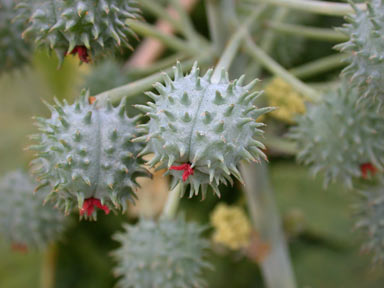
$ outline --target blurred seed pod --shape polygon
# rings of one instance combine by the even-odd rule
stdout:
[[[20,37],[25,27],[25,22],[21,19],[14,19],[17,15],[13,5],[18,1],[6,0],[0,0],[0,74],[4,72],[8,72],[13,69],[21,67],[26,64],[31,56],[31,47]]]
[[[23,249],[43,249],[52,242],[58,240],[68,224],[68,219],[63,216],[60,212],[49,204],[43,206],[44,194],[38,193],[33,193],[35,184],[26,173],[17,170],[9,173],[0,179],[0,234],[16,248]]]
[[[196,224],[187,222],[182,217],[176,220],[170,220],[162,219],[157,222],[142,219],[135,225],[124,225],[125,231],[114,235],[114,239],[120,243],[121,247],[112,253],[117,262],[117,265],[114,270],[116,276],[121,278],[118,283],[118,287],[123,288],[140,288],[155,287],[168,288],[191,287],[205,287],[206,283],[202,278],[202,274],[205,269],[211,267],[205,259],[209,242],[200,235],[206,229]]]
[[[384,264],[384,182],[382,178],[378,185],[373,185],[364,189],[359,191],[360,199],[356,206],[356,227],[365,233],[368,238],[362,248],[363,251],[368,251],[372,253],[374,263],[380,264]]]
[[[290,137],[298,143],[298,152],[297,157],[298,161],[310,166],[311,172],[315,175],[319,172],[325,172],[325,187],[329,182],[339,180],[349,188],[353,188],[353,179],[367,177],[367,168],[373,172],[377,169],[382,169],[384,161],[384,118],[375,105],[369,101],[361,101],[360,105],[357,105],[360,95],[358,90],[351,88],[344,82],[341,88],[324,95],[324,100],[321,104],[308,107],[308,113],[298,118],[298,125],[292,128]]]
[[[135,0],[85,0],[77,1],[73,0],[59,1],[37,0],[35,1],[23,2],[17,5],[20,12],[21,17],[29,19],[27,28],[23,33],[23,37],[30,38],[35,42],[37,46],[43,46],[55,51],[61,63],[65,55],[70,54],[78,54],[81,61],[86,62],[112,52],[123,46],[133,49],[129,42],[129,36],[137,37],[125,20],[140,18],[140,11],[137,7]]]
[[[368,97],[372,101],[377,99],[380,103],[383,101],[384,89],[384,71],[383,67],[384,55],[384,44],[382,37],[384,30],[384,2],[381,0],[372,0],[367,3],[368,10],[360,10],[357,6],[350,2],[356,13],[346,18],[349,23],[339,30],[346,34],[350,38],[347,42],[337,45],[336,48],[344,52],[349,52],[350,56],[347,60],[350,64],[343,70],[343,74],[350,79],[351,84],[359,88],[360,92],[360,98]]]

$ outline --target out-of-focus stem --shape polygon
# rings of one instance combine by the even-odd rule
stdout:
[[[245,182],[245,191],[247,198],[247,203],[252,220],[254,224],[258,229],[262,241],[268,243],[270,247],[270,251],[266,258],[261,262],[261,268],[267,288],[296,288],[296,282],[293,271],[286,242],[282,229],[282,225],[278,211],[275,202],[273,191],[270,186],[268,174],[268,170],[264,162],[261,164],[253,164],[241,163],[240,169]]]
[[[267,22],[266,25],[273,30],[282,34],[292,35],[305,37],[310,39],[327,41],[332,42],[338,42],[347,41],[348,37],[342,33],[331,29],[322,28],[314,27],[309,27],[301,25],[291,24],[287,23],[271,22]]]
[[[220,1],[216,0],[206,0],[205,3],[208,22],[210,36],[215,50],[219,53],[224,49],[226,38],[227,33],[226,28],[223,24],[222,14],[220,10]]]
[[[331,2],[310,0],[248,0],[249,2],[258,3],[265,3],[281,7],[285,7],[298,10],[319,14],[334,16],[343,16],[354,13],[354,11],[351,5],[347,4]],[[354,4],[361,9],[366,9],[366,4]]]
[[[333,55],[324,57],[324,58],[317,59],[313,61],[292,69],[288,71],[295,76],[302,79],[308,78],[330,70],[342,67],[347,64],[343,61],[348,56],[344,54],[335,54]]]
[[[185,52],[193,54],[197,54],[199,52],[196,47],[191,46],[185,41],[179,39],[171,35],[165,33],[148,24],[134,20],[128,19],[130,20],[126,20],[127,24],[129,25],[132,30],[141,35],[147,37],[153,37],[159,40],[164,44],[170,48],[172,48],[176,50]]]
[[[129,70],[128,73],[137,77],[144,76],[155,73],[161,70],[166,69],[173,65],[178,61],[182,61],[191,57],[191,56],[188,55],[184,53],[176,53],[166,58],[159,60],[148,67],[146,66],[143,67],[139,66]]]
[[[162,42],[157,39],[153,38],[145,38],[141,43],[136,49],[133,55],[127,63],[124,68],[127,69],[133,67],[145,67],[149,66],[157,59],[161,56],[167,47]],[[166,34],[171,35],[174,33],[174,28],[172,24],[165,20],[159,19],[155,25],[157,30],[161,31]],[[198,0],[180,0],[182,6],[186,11],[190,11],[194,6]],[[169,6],[166,10],[169,15],[173,18],[177,19],[178,16],[176,11],[173,7]],[[154,1],[150,1],[151,3]]]
[[[184,184],[180,183],[172,190],[170,190],[168,196],[167,201],[164,207],[161,217],[165,218],[169,218],[171,219],[175,217],[179,205],[181,193]]]
[[[245,48],[248,52],[256,61],[260,63],[273,74],[280,77],[290,84],[294,89],[301,93],[310,100],[316,102],[320,100],[321,98],[317,91],[313,89],[298,79],[290,73],[255,44],[248,34],[245,40]]]
[[[200,38],[199,37],[193,26],[191,19],[186,11],[186,10],[181,4],[180,0],[170,0],[170,2],[173,6],[174,8],[177,12],[179,16],[180,21],[183,27],[183,30],[186,37],[190,40],[194,42],[198,40]]]
[[[232,62],[235,57],[244,37],[247,35],[249,26],[259,17],[263,10],[261,9],[255,9],[250,16],[246,19],[232,36],[229,41],[216,66],[214,72],[212,76],[212,82],[219,81],[222,69],[228,70]]]
[[[95,96],[100,100],[104,100],[109,99],[113,103],[117,103],[124,97],[129,97],[134,96],[147,90],[151,88],[154,83],[162,80],[162,72],[159,72],[146,77],[130,83],[101,93]],[[188,70],[193,66],[194,60],[189,60],[182,63],[182,67],[184,71]],[[208,53],[200,58],[197,59],[201,62],[208,62],[212,59],[212,55]],[[163,72],[173,76],[173,70],[171,67]]]
[[[57,249],[57,245],[53,244],[46,248],[44,252],[42,265],[41,270],[41,288],[54,288],[55,286],[55,273],[56,267]]]

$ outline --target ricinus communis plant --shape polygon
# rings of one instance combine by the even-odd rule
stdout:
[[[325,182],[338,181],[353,191],[365,180],[381,191],[382,185],[373,175],[381,174],[383,167],[383,113],[372,99],[380,99],[381,47],[383,40],[378,36],[384,25],[379,17],[384,5],[381,0],[374,0],[371,5],[298,0],[260,0],[236,1],[223,0],[223,6],[212,0],[206,0],[210,38],[201,36],[178,0],[161,2],[150,0],[132,1],[105,0],[89,1],[50,1],[36,0],[17,3],[18,15],[15,19],[27,27],[22,34],[25,39],[56,53],[61,63],[67,54],[77,54],[82,62],[93,64],[94,60],[107,57],[124,46],[132,49],[129,38],[139,36],[158,39],[153,52],[154,58],[165,49],[172,54],[147,67],[133,67],[129,60],[116,68],[101,70],[88,77],[87,85],[98,84],[97,95],[84,90],[72,105],[65,100],[46,104],[52,114],[47,118],[35,117],[39,132],[31,136],[34,143],[28,148],[36,152],[30,168],[37,181],[36,193],[67,215],[77,211],[84,218],[96,220],[98,209],[108,214],[112,211],[127,211],[127,201],[135,202],[137,186],[136,177],[151,176],[143,165],[165,171],[171,180],[167,202],[159,219],[142,219],[136,224],[125,225],[125,231],[114,235],[122,246],[113,252],[118,265],[114,270],[121,287],[203,287],[205,282],[201,272],[207,266],[206,253],[208,245],[199,226],[177,216],[178,206],[182,195],[208,197],[208,190],[221,197],[221,184],[245,184],[246,200],[255,230],[260,230],[260,238],[269,248],[264,261],[260,261],[266,287],[297,287],[279,217],[268,182],[267,162],[270,150],[290,154],[297,154],[298,160],[311,168],[312,172],[325,172]],[[339,47],[348,54],[349,65],[341,78],[331,78],[336,84],[309,85],[302,80],[342,66],[345,55],[336,54],[287,70],[271,57],[277,37],[282,34],[340,43]],[[345,35],[337,31],[288,23],[289,10],[281,12],[283,7],[306,12],[336,16],[351,14]],[[283,82],[282,91],[291,95],[292,108],[284,120],[259,118],[278,107],[268,107],[261,85],[256,79],[269,77]],[[373,238],[369,245],[382,259],[382,236],[379,230],[382,200],[371,200],[372,192],[367,192],[370,200],[361,206],[362,222]],[[172,28],[149,24],[140,19],[146,12],[167,23]],[[144,114],[133,117],[127,115],[128,101]],[[295,146],[282,136],[295,122],[290,134]],[[233,248],[250,246],[244,242],[233,241]],[[295,111],[305,114],[292,120]],[[265,120],[272,126],[265,134]],[[176,31],[181,37],[171,35],[169,31]],[[244,235],[251,231],[247,224]],[[137,80],[123,85],[129,79]],[[252,31],[259,31],[256,38]]]

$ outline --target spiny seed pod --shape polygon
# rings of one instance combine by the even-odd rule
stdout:
[[[259,116],[274,109],[271,108],[258,108],[251,104],[262,92],[252,90],[255,86],[256,80],[246,86],[242,86],[244,77],[229,83],[227,74],[223,70],[221,78],[217,83],[211,80],[212,68],[203,77],[199,77],[199,69],[196,62],[190,74],[184,76],[179,62],[175,68],[175,77],[172,81],[169,76],[164,74],[165,86],[157,82],[154,86],[160,95],[150,92],[146,94],[153,99],[155,103],[148,102],[148,106],[138,105],[134,106],[144,112],[151,118],[149,122],[140,126],[145,135],[134,139],[135,142],[147,142],[146,146],[140,154],[154,153],[153,159],[148,163],[151,167],[160,162],[159,168],[168,168],[169,173],[174,177],[172,187],[182,180],[191,185],[190,197],[198,194],[201,186],[204,199],[209,184],[219,197],[218,183],[233,183],[231,174],[242,181],[240,174],[236,166],[242,158],[248,161],[259,161],[260,156],[265,159],[267,158],[261,149],[265,149],[264,145],[256,139],[264,132],[260,129],[264,124],[255,121]]]
[[[381,0],[371,0],[367,5],[368,10],[362,10],[352,3],[351,4],[355,11],[355,14],[347,17],[348,23],[340,30],[350,37],[350,40],[335,47],[342,51],[348,52],[351,54],[348,61],[351,64],[345,68],[343,73],[351,79],[351,84],[357,86],[361,92],[361,97],[368,97],[373,100],[377,98],[381,102],[383,101],[384,89],[384,74],[383,70],[384,64],[384,44],[382,37],[384,30],[384,2]]]
[[[82,62],[89,62],[91,58],[100,56],[106,52],[110,52],[123,45],[131,49],[129,42],[128,36],[138,37],[126,23],[126,19],[134,19],[139,17],[140,10],[136,6],[136,0],[86,0],[76,1],[72,0],[58,1],[39,0],[32,2],[24,2],[18,5],[22,15],[28,15],[29,21],[29,26],[23,33],[23,37],[31,37],[39,45],[44,46],[56,51],[58,58],[62,61],[64,56],[70,53],[77,54]]]
[[[371,187],[364,191],[358,191],[362,198],[356,206],[356,216],[358,220],[355,227],[368,233],[369,239],[363,246],[362,249],[366,251],[371,251],[373,254],[373,262],[383,264],[384,262],[384,192],[384,184],[382,180],[379,184]]]
[[[10,0],[0,0],[0,69],[0,73],[3,72],[8,71],[14,68],[20,67],[27,62],[31,54],[31,50],[28,44],[21,38],[21,34],[25,28],[22,20],[18,19],[14,19],[16,15],[14,8],[14,1]]]
[[[63,104],[56,100],[56,107],[46,104],[52,113],[51,119],[36,118],[40,133],[31,137],[39,143],[28,148],[37,151],[36,158],[32,163],[34,172],[37,176],[41,187],[49,185],[53,188],[46,198],[57,202],[57,206],[69,213],[77,205],[80,210],[80,215],[86,214],[87,217],[96,218],[95,207],[102,209],[108,214],[110,209],[118,209],[122,206],[124,213],[127,205],[126,200],[134,201],[135,194],[133,190],[138,186],[134,178],[141,176],[149,176],[149,172],[140,166],[142,160],[136,156],[143,147],[136,143],[131,143],[131,139],[137,136],[135,125],[137,118],[130,119],[126,114],[126,106],[124,101],[115,109],[109,101],[104,102],[94,101],[94,97],[89,97],[87,92],[83,91],[80,98],[73,105]]]
[[[7,174],[0,180],[0,234],[11,243],[14,248],[19,249],[36,248],[41,249],[45,248],[48,244],[58,239],[68,223],[68,221],[58,210],[47,204],[43,206],[44,195],[39,193],[33,194],[34,184],[27,174],[20,171],[15,171]]]
[[[340,180],[349,188],[353,187],[353,178],[366,177],[368,170],[382,169],[384,161],[383,153],[384,149],[384,118],[377,110],[377,106],[369,101],[363,100],[357,105],[360,94],[356,89],[350,88],[345,82],[341,88],[324,96],[324,102],[319,105],[309,107],[307,114],[298,118],[298,125],[292,129],[291,138],[297,141],[299,151],[297,159],[306,165],[310,165],[312,171],[315,175],[319,172],[325,172],[325,186],[331,181]]]
[[[202,273],[205,268],[211,268],[204,258],[206,257],[206,250],[209,246],[209,242],[200,236],[205,229],[194,223],[187,223],[183,218],[175,220],[160,219],[158,223],[151,220],[142,220],[136,225],[125,225],[125,232],[114,235],[114,239],[121,243],[121,247],[112,253],[117,262],[117,266],[114,270],[116,276],[121,277],[118,283],[118,287],[123,288],[141,288],[154,287],[168,288],[191,287],[206,287],[205,281],[202,278]]]

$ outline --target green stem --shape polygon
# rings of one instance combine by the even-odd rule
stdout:
[[[165,45],[178,51],[186,52],[194,55],[198,55],[201,51],[202,47],[198,48],[190,45],[185,41],[181,40],[176,37],[164,33],[158,30],[152,26],[148,24],[134,20],[126,20],[126,22],[130,27],[134,31],[139,34],[146,37],[152,37],[157,39],[164,43]]]
[[[322,1],[298,0],[247,0],[256,3],[268,3],[266,4],[276,5],[280,7],[286,7],[292,9],[313,13],[325,15],[336,16],[345,16],[354,13],[354,11],[351,5],[347,4],[331,2]],[[357,4],[355,5],[361,9],[366,9],[366,4]]]
[[[347,64],[343,61],[347,56],[344,54],[334,54],[334,55],[323,57],[325,58],[317,59],[314,61],[292,69],[288,72],[301,79],[307,78],[326,72],[330,70],[339,68],[344,66]]]
[[[245,43],[245,49],[255,60],[259,62],[267,69],[273,74],[280,77],[292,86],[296,90],[301,93],[310,100],[315,102],[320,100],[320,97],[317,91],[313,89],[298,79],[290,73],[278,63],[268,55],[259,47],[252,40],[248,34]]]
[[[199,36],[195,30],[189,15],[186,11],[182,6],[180,2],[180,0],[170,0],[170,2],[173,6],[173,7],[177,12],[180,18],[181,23],[186,37],[193,42],[197,42],[199,38]]]
[[[205,3],[206,11],[207,15],[209,32],[212,43],[215,50],[218,54],[224,49],[226,36],[227,32],[226,27],[223,23],[222,15],[220,12],[220,1],[216,0],[206,0]]]
[[[215,82],[219,81],[222,70],[228,70],[238,51],[243,39],[247,34],[249,26],[255,21],[257,17],[259,17],[263,10],[259,9],[255,9],[252,13],[237,30],[232,36],[229,41],[216,66],[214,72],[212,76],[212,81]]]
[[[147,77],[125,85],[103,92],[94,96],[103,100],[109,99],[113,103],[117,103],[124,97],[129,97],[134,96],[146,90],[151,89],[154,83],[162,80],[162,76],[163,72],[158,72]],[[190,60],[183,62],[182,67],[184,71],[188,70],[193,66],[194,60]],[[204,57],[198,58],[200,62],[209,62],[212,58],[211,54],[207,53]],[[170,68],[164,71],[164,72],[168,74],[173,75],[174,69]]]
[[[168,68],[173,65],[178,61],[183,61],[189,58],[190,58],[190,56],[184,53],[179,52],[181,53],[176,53],[166,58],[160,60],[154,63],[147,67],[139,67],[132,69],[128,71],[129,75],[132,75],[136,77],[142,77],[158,72],[159,70],[163,70]]]
[[[176,31],[183,33],[185,33],[185,28],[180,21],[177,20],[170,15],[166,9],[155,1],[147,0],[140,0],[140,5],[149,12],[153,15],[160,19],[163,19],[170,23]]]
[[[55,271],[56,267],[57,249],[57,245],[53,244],[46,248],[44,252],[42,265],[41,272],[41,288],[54,288],[55,286]]]
[[[281,219],[276,206],[273,191],[270,186],[267,166],[264,161],[262,164],[250,164],[242,163],[240,167],[245,183],[245,191],[247,198],[247,202],[249,210],[253,223],[258,230],[262,241],[267,243],[270,247],[269,255],[261,262],[261,268],[266,284],[265,286],[269,288],[296,288],[296,282],[290,260],[288,249],[282,228]]]
[[[301,25],[277,22],[267,22],[266,25],[270,28],[277,32],[288,35],[300,36],[316,40],[322,40],[332,42],[340,42],[347,41],[348,37],[342,33],[331,29],[320,28],[314,27],[309,27]]]
[[[183,184],[179,182],[173,190],[170,190],[168,196],[167,201],[164,207],[161,217],[171,219],[175,217],[179,205],[181,193],[183,188]]]

